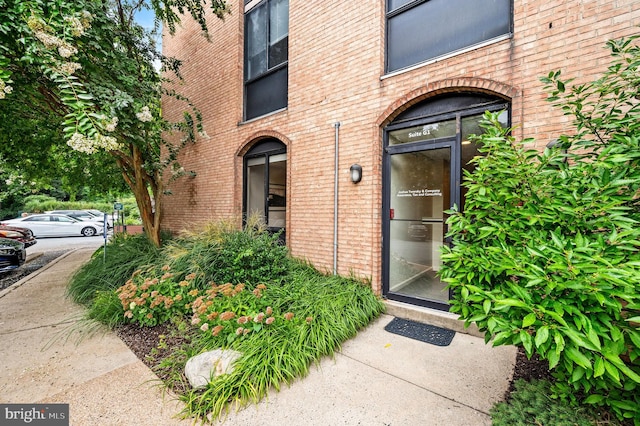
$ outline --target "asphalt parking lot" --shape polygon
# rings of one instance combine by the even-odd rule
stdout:
[[[28,255],[34,253],[42,253],[50,251],[65,250],[69,250],[77,248],[97,248],[104,244],[104,238],[101,234],[100,236],[86,237],[62,237],[42,238],[38,238],[37,243],[27,249]]]
[[[93,237],[68,237],[46,238],[40,238],[36,244],[27,249],[27,262],[17,269],[4,273],[0,273],[0,290],[6,289],[25,277],[36,271],[70,250],[81,248],[87,248],[96,249],[103,245],[105,240],[103,236],[95,236]]]

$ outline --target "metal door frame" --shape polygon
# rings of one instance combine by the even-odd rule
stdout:
[[[461,152],[461,120],[465,117],[480,114],[487,110],[492,111],[508,110],[509,116],[509,123],[511,122],[510,111],[510,104],[507,100],[498,99],[494,101],[480,105],[459,108],[453,111],[415,118],[391,123],[384,128],[383,141],[382,182],[382,293],[385,298],[411,304],[448,311],[451,305],[437,301],[418,298],[390,292],[390,232],[391,170],[391,155],[413,152],[420,152],[449,146],[451,150],[450,191],[450,202],[449,209],[455,205],[460,206],[461,185],[462,177]],[[394,130],[440,122],[452,119],[456,118],[456,135],[440,139],[410,142],[399,145],[389,146],[389,133]],[[451,245],[450,238],[445,238],[445,245]],[[449,291],[449,299],[451,299],[451,291]]]

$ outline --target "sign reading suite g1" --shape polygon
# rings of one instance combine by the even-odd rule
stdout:
[[[17,425],[54,426],[69,426],[69,404],[0,404],[0,424],[4,426]]]

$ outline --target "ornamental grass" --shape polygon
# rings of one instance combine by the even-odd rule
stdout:
[[[113,327],[127,322],[147,327],[167,323],[184,337],[182,346],[171,348],[170,354],[157,364],[166,387],[172,389],[186,403],[182,415],[204,422],[219,418],[233,409],[260,401],[267,393],[306,375],[311,364],[319,362],[323,356],[332,356],[342,343],[353,336],[384,310],[384,304],[372,292],[369,284],[355,278],[322,274],[309,264],[289,257],[286,248],[278,242],[278,235],[271,235],[259,226],[251,226],[241,232],[223,223],[207,225],[202,232],[186,234],[173,239],[160,250],[140,249],[141,257],[132,254],[143,244],[138,238],[117,239],[107,246],[107,264],[99,253],[72,279],[69,291],[75,300],[88,304],[88,317]],[[189,357],[217,348],[233,349],[242,353],[233,372],[213,379],[205,389],[191,390],[182,372]],[[109,250],[111,244],[117,244],[118,250]]]

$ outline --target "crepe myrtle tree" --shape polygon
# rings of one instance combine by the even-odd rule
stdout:
[[[204,35],[208,37],[205,15],[206,0],[30,0],[24,1],[0,0],[0,102],[22,102],[31,109],[52,112],[62,117],[61,131],[68,145],[78,152],[90,155],[100,151],[107,152],[116,162],[126,183],[135,196],[146,234],[156,245],[160,245],[160,219],[161,205],[166,183],[186,173],[177,160],[178,151],[187,144],[195,141],[196,132],[202,132],[201,118],[197,108],[177,92],[163,88],[169,81],[165,74],[180,78],[178,60],[162,56],[157,50],[154,42],[159,26],[163,21],[172,33],[183,14],[189,13],[200,25]],[[162,118],[160,104],[162,95],[174,97],[184,102],[185,107],[182,122],[170,122]],[[146,8],[155,12],[156,29],[148,30],[135,23],[135,13]],[[214,14],[221,18],[228,10],[224,0],[213,0],[208,3]],[[159,63],[164,74],[155,68]]]
[[[450,308],[468,324],[476,323],[494,345],[511,344],[523,347],[529,357],[535,353],[547,361],[555,379],[554,388],[558,396],[581,400],[585,403],[606,406],[620,418],[632,418],[636,425],[640,424],[640,48],[637,35],[608,42],[613,60],[602,77],[582,85],[563,78],[558,70],[542,79],[551,102],[573,120],[572,132],[560,137],[556,146],[543,152],[526,148],[533,140],[515,141],[508,129],[501,128],[495,114],[485,113],[484,134],[477,137],[484,155],[475,158],[476,167],[473,173],[466,173],[464,185],[468,189],[464,212],[452,211],[448,222],[453,245],[444,249],[441,277],[455,293]]]

